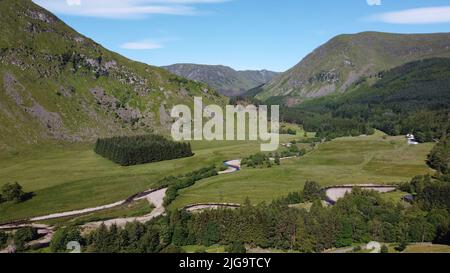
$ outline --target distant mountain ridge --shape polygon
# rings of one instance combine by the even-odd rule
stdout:
[[[92,142],[98,137],[144,134],[152,132],[161,133],[169,133],[171,123],[170,110],[174,105],[181,104],[193,105],[193,97],[200,96],[211,103],[224,104],[227,99],[205,84],[185,79],[170,73],[163,69],[130,60],[105,48],[75,31],[51,13],[35,4],[30,0],[0,0],[0,130],[2,134],[0,141],[0,150],[14,150],[26,144],[36,144],[55,141],[70,142]]]
[[[260,89],[257,95],[258,99],[265,100],[272,97],[283,97],[285,102],[292,106],[311,98],[321,97],[336,92],[344,92],[352,88],[355,83],[365,78],[373,78],[373,83],[378,78],[376,74],[413,61],[435,57],[450,57],[450,33],[420,34],[398,34],[374,32],[364,32],[362,33],[337,36],[315,50],[307,56],[298,64],[286,72],[276,77]]]
[[[267,83],[280,73],[264,70],[253,70],[237,71],[229,67],[221,65],[211,65],[189,64],[176,64],[162,67],[169,71],[180,76],[193,80],[205,83],[219,91],[221,93],[227,96],[233,96],[242,95],[246,91],[266,83]]]

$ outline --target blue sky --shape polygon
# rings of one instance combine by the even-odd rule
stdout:
[[[277,71],[285,71],[297,63],[311,51],[336,35],[344,33],[354,33],[364,31],[380,31],[402,33],[450,32],[450,0],[292,0],[32,0],[56,14],[63,20],[78,31],[102,44],[109,49],[135,60],[158,66],[179,63],[221,64],[230,66],[236,69],[267,69]]]

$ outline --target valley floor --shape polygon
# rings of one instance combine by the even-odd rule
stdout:
[[[183,207],[190,204],[209,202],[222,202],[242,203],[248,196],[254,204],[264,201],[269,202],[290,192],[297,191],[303,188],[305,182],[309,180],[315,181],[325,186],[352,184],[390,184],[410,181],[412,177],[433,172],[426,165],[425,160],[433,145],[432,143],[417,145],[408,145],[404,137],[387,137],[378,131],[375,135],[337,139],[323,144],[302,158],[284,160],[281,166],[275,166],[271,168],[261,169],[244,168],[232,176],[224,176],[214,177],[198,182],[194,186],[180,191],[180,195],[170,207],[175,208]]]
[[[0,157],[0,184],[18,181],[26,191],[35,193],[35,198],[20,204],[5,203],[0,205],[0,223],[4,222],[55,213],[88,208],[112,203],[151,188],[162,178],[169,175],[184,174],[211,164],[219,165],[226,160],[242,158],[259,151],[259,144],[255,142],[193,142],[195,157],[130,167],[121,167],[95,154],[89,145],[79,145],[43,147],[24,153]],[[314,180],[325,186],[333,185],[374,183],[379,184],[393,183],[409,181],[413,176],[432,172],[424,163],[433,143],[409,146],[403,137],[387,137],[378,131],[376,135],[351,138],[341,138],[321,145],[302,158],[283,160],[282,165],[264,169],[253,169],[245,168],[234,174],[214,177],[197,182],[194,186],[181,191],[179,196],[168,209],[178,208],[197,203],[241,203],[249,196],[254,203],[264,201],[269,202],[290,192],[300,190],[307,180]],[[282,136],[282,144],[300,137]],[[306,147],[310,144],[300,144]]]
[[[9,182],[19,182],[26,192],[32,192],[36,195],[30,200],[19,204],[7,203],[0,204],[0,223],[2,223],[50,214],[66,212],[111,204],[127,198],[137,193],[153,188],[159,180],[167,176],[185,174],[212,164],[219,166],[226,160],[232,158],[240,158],[259,151],[259,143],[253,142],[232,141],[233,142],[197,142],[191,143],[196,156],[181,159],[128,167],[123,167],[113,163],[94,153],[92,145],[48,145],[17,153],[5,155],[0,155],[0,186]],[[283,140],[288,141],[289,137],[285,136]]]

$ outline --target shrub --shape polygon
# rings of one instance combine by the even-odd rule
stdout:
[[[305,184],[303,192],[303,196],[304,200],[309,201],[313,201],[322,199],[322,191],[320,186],[317,182],[311,181],[307,181]]]
[[[54,235],[50,245],[51,251],[56,253],[57,252],[66,252],[67,250],[67,244],[72,241],[78,242],[82,245],[83,239],[80,232],[78,228],[74,227],[69,227],[67,228],[63,228],[58,230]]]
[[[408,245],[409,244],[405,241],[402,241],[396,248],[395,246],[395,250],[399,252],[401,252],[405,251]]]
[[[238,254],[244,254],[246,253],[246,249],[244,244],[239,242],[235,242],[226,247],[226,249],[225,249],[227,253]]]
[[[275,156],[275,160],[274,161],[276,165],[280,166],[281,164],[280,156],[278,154]]]
[[[386,254],[389,253],[389,249],[387,245],[383,245],[381,248],[381,252],[382,254]]]
[[[7,201],[12,201],[18,203],[24,201],[26,195],[24,191],[23,190],[22,186],[16,182],[12,184],[10,183],[5,184],[2,188],[2,198],[0,198],[1,199],[3,199]]]
[[[274,204],[283,205],[288,205],[299,204],[303,202],[302,196],[300,192],[293,192],[286,195],[288,196],[282,197],[273,201]]]
[[[8,236],[5,232],[1,232],[0,230],[0,249],[3,249],[5,246],[6,248],[6,245],[8,240]]]
[[[358,252],[362,251],[362,247],[361,246],[357,246],[353,248],[353,252]]]
[[[262,153],[259,153],[252,155],[247,158],[244,158],[241,163],[244,166],[252,168],[260,167],[265,167],[269,168],[273,165],[272,164],[268,155]]]
[[[212,166],[203,168],[182,176],[176,177],[167,177],[162,179],[159,183],[162,186],[168,186],[164,200],[164,206],[168,206],[178,195],[178,190],[183,189],[189,187],[193,185],[198,181],[207,178],[218,175],[216,168],[213,164]]]
[[[168,246],[161,251],[160,253],[185,253],[184,249],[183,249],[180,247],[174,245],[170,245]]]
[[[39,236],[37,232],[37,229],[30,227],[26,227],[20,229],[15,232],[14,237],[14,243],[16,247],[17,251],[21,251],[25,250],[25,245],[26,243],[37,239]]]
[[[297,135],[297,131],[291,128],[280,128],[280,129],[279,133],[281,134],[296,135]]]

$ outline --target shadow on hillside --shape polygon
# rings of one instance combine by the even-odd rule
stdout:
[[[21,201],[20,203],[25,202],[32,199],[32,198],[36,196],[37,195],[33,192],[29,192],[27,193],[26,193],[22,196]]]

